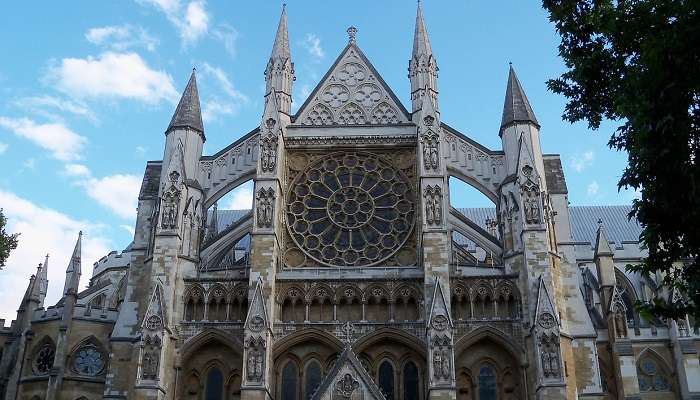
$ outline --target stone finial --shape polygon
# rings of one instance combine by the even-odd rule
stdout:
[[[347,30],[347,31],[349,38],[349,43],[356,43],[356,37],[358,30],[356,27],[352,26],[350,26]]]

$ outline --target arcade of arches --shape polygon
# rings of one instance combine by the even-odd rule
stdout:
[[[522,398],[522,370],[513,346],[505,343],[496,333],[482,332],[468,336],[471,340],[463,340],[458,343],[455,361],[457,400],[509,400]],[[427,371],[425,350],[419,341],[395,329],[383,328],[353,342],[353,349],[361,363],[388,400],[417,400],[425,398],[427,390]],[[179,385],[180,398],[191,400],[240,400],[242,362],[239,344],[228,339],[225,334],[208,331],[191,340],[194,344],[183,350],[184,357],[181,369],[182,379]],[[273,375],[274,398],[281,400],[305,400],[310,398],[325,376],[333,367],[344,345],[334,337],[317,329],[309,328],[288,336],[275,346],[273,353],[274,361]]]

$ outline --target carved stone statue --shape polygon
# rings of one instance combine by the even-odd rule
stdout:
[[[154,380],[157,379],[158,373],[160,351],[156,348],[150,348],[144,351],[142,362],[142,379]]]
[[[276,166],[277,150],[277,138],[272,134],[270,134],[262,140],[261,146],[261,168],[263,172],[273,172]]]
[[[429,131],[422,136],[423,148],[423,155],[424,165],[426,170],[435,170],[439,168],[439,137],[435,132]]]
[[[616,335],[618,338],[622,338],[627,337],[627,327],[624,313],[619,306],[615,308],[614,320]]]
[[[433,353],[433,375],[436,380],[441,380],[442,378],[442,370],[443,356],[442,351],[436,349]]]
[[[430,186],[432,185],[426,186],[424,195],[425,199],[425,214],[427,225],[439,225],[442,221],[442,196],[441,189],[438,185]]]
[[[268,228],[272,226],[274,207],[274,190],[271,188],[262,188],[258,191],[256,208],[257,212],[257,225],[261,228]]]
[[[541,223],[540,208],[539,209],[538,198],[539,196],[533,192],[528,191],[524,200],[524,205],[525,217],[527,224],[536,224]]]
[[[441,368],[442,377],[445,379],[449,379],[450,377],[450,357],[449,350],[443,350]]]
[[[161,229],[173,229],[177,228],[177,222],[179,203],[179,191],[173,188],[163,196],[162,207],[162,212]]]

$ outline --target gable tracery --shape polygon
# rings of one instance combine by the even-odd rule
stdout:
[[[409,122],[392,95],[365,58],[355,46],[349,46],[336,63],[327,76],[318,86],[310,98],[297,115],[296,123],[309,126],[393,124]]]

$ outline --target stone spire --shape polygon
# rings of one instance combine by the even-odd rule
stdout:
[[[274,92],[281,111],[289,115],[291,109],[292,93],[292,84],[294,80],[294,65],[291,59],[288,31],[286,4],[283,8],[273,46],[271,54],[265,71],[266,89],[266,96]]]
[[[215,238],[218,234],[218,202],[215,202],[212,208],[212,213],[211,217],[207,231],[207,235],[206,240],[210,240]]]
[[[438,69],[436,61],[433,55],[423,15],[422,4],[418,2],[414,37],[412,57],[409,63],[409,78],[411,82],[411,88],[412,110],[414,112],[421,108],[421,100],[426,92],[433,101],[435,109],[438,110],[438,105],[437,96],[438,92],[437,85],[437,73]]]
[[[66,275],[63,294],[65,296],[69,294],[78,294],[79,284],[81,273],[81,253],[82,231],[80,231],[74,250],[72,257],[66,270]]]
[[[178,128],[187,128],[195,130],[203,135],[204,131],[201,113],[201,110],[196,80],[195,70],[193,69],[190,79],[184,91],[166,132],[166,134],[172,130]]]
[[[41,305],[43,305],[46,295],[48,287],[48,279],[47,275],[49,263],[49,256],[47,253],[44,263],[39,265],[36,276],[37,296]]]
[[[604,227],[601,220],[599,220],[599,226],[596,235],[596,241],[594,251],[594,257],[607,256],[613,256],[613,251],[605,233]]]
[[[523,89],[511,64],[510,68],[502,118],[501,131],[506,127],[515,123],[531,123],[539,128],[539,124],[531,107],[527,97]]]

